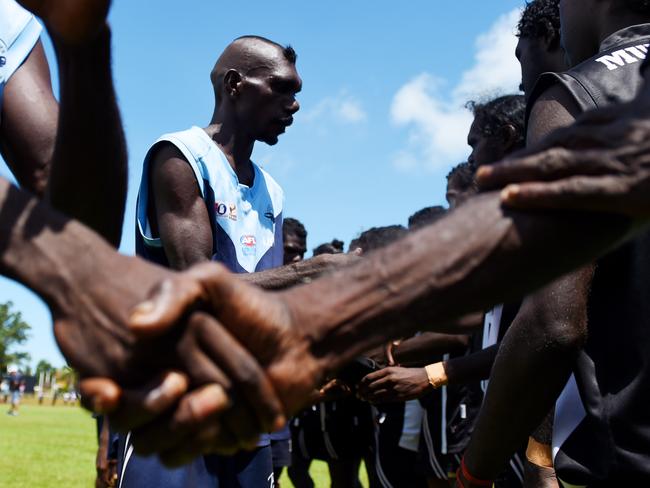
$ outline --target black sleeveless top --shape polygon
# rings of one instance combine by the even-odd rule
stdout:
[[[650,486],[650,233],[645,233],[597,262],[588,305],[588,339],[576,362],[574,372],[580,407],[572,412],[562,409],[556,413],[555,430],[561,425],[571,425],[570,434],[559,447],[555,459],[555,467],[560,479],[575,485],[604,486],[623,486],[623,482],[641,482],[640,486]],[[650,43],[650,23],[627,28],[615,33],[603,42],[599,54],[564,73],[542,75],[532,94],[529,106],[552,85],[562,85],[584,111],[633,99],[642,85],[641,68]]]

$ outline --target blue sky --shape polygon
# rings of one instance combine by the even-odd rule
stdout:
[[[256,0],[229,3],[201,0],[172,1],[168,0],[115,0],[110,18],[113,29],[114,75],[130,151],[130,190],[121,252],[133,253],[134,207],[142,160],[150,144],[162,133],[208,124],[214,107],[208,74],[221,51],[233,38],[252,33],[293,45],[298,53],[298,68],[305,84],[299,98],[301,108],[293,125],[274,148],[258,143],[253,159],[267,169],[286,190],[285,216],[297,217],[307,226],[309,250],[335,237],[348,242],[363,230],[378,225],[405,224],[409,215],[425,206],[443,204],[447,171],[469,154],[465,141],[471,118],[463,106],[466,101],[515,91],[519,81],[519,68],[514,57],[514,25],[524,0],[457,0],[450,2],[417,0],[405,3],[381,0],[353,2],[324,2],[286,1],[278,4]],[[59,365],[65,364],[52,338],[50,313],[32,293],[7,280],[0,279],[0,299],[13,301],[33,328],[26,348],[35,362],[42,358]],[[54,72],[55,59],[48,41],[45,46]],[[11,177],[3,165],[0,176]]]

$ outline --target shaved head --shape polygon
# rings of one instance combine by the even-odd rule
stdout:
[[[220,97],[220,88],[226,74],[231,70],[238,72],[241,76],[253,75],[255,71],[271,71],[280,64],[285,63],[295,64],[297,55],[291,46],[286,47],[263,37],[250,35],[238,38],[228,45],[217,61],[211,73],[211,79],[218,100]]]
[[[251,140],[261,141],[271,145],[276,144],[280,135],[293,123],[293,115],[300,109],[296,96],[303,86],[295,64],[297,55],[293,49],[258,36],[245,36],[234,40],[224,51],[219,58],[211,74],[215,98],[215,110],[213,120],[229,120],[234,130]]]

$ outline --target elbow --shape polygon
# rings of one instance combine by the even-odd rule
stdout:
[[[542,328],[541,341],[540,346],[544,349],[553,351],[562,356],[569,355],[575,355],[579,350],[583,348],[587,338],[587,333],[586,320],[573,321],[569,320],[553,320],[545,322]]]

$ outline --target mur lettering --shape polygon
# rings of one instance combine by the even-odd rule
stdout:
[[[642,61],[646,58],[650,44],[641,44],[636,46],[630,47],[615,51],[609,54],[596,59],[596,62],[602,63],[604,65],[611,71],[615,70],[621,67]]]

